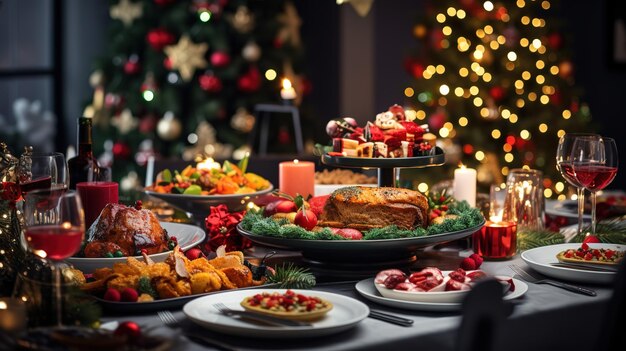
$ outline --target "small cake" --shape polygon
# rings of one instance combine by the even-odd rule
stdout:
[[[148,254],[160,253],[167,250],[168,235],[166,230],[162,228],[156,216],[148,209],[138,209],[120,204],[111,203],[104,208],[98,218],[87,231],[87,244],[84,249],[84,257],[104,257],[108,253],[119,251],[125,256],[140,255],[143,249]]]

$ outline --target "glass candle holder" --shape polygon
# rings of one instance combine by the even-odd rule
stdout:
[[[543,194],[543,176],[541,171],[530,169],[512,169],[509,173],[506,184],[506,195],[502,219],[506,221],[512,221],[516,222],[520,230],[524,229],[533,230],[540,230],[544,228],[544,222],[545,202]]]
[[[473,248],[474,252],[480,255],[485,259],[492,260],[502,260],[512,258],[516,252],[517,230],[517,223],[512,221],[487,221],[480,231],[473,234]]]

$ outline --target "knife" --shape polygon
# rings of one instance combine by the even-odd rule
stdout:
[[[610,272],[617,273],[617,267],[603,266],[598,266],[589,264],[579,263],[570,263],[559,262],[555,263],[550,263],[550,265],[557,267],[576,269],[593,271],[602,272]]]

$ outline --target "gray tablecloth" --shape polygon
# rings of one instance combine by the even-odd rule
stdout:
[[[155,314],[105,316],[104,322],[133,320],[146,328],[156,328],[151,331],[176,338],[176,350],[210,350],[213,349],[190,341],[182,335],[184,331],[196,332],[225,342],[240,350],[397,350],[405,349],[420,350],[454,350],[456,337],[463,312],[423,312],[396,309],[372,303],[360,296],[354,288],[354,282],[348,283],[337,282],[319,285],[316,289],[353,297],[375,308],[413,319],[415,323],[410,327],[402,327],[368,317],[352,329],[330,336],[292,340],[245,338],[214,333],[195,325],[186,318],[181,310],[172,311],[181,322],[182,330],[171,329],[163,326]],[[612,291],[612,286],[586,286],[596,290],[598,295],[594,297],[581,295],[548,285],[529,284],[529,289],[524,296],[514,301],[514,312],[506,321],[496,342],[496,350],[541,350],[548,349],[561,350],[570,348],[591,349],[597,340]],[[526,265],[518,256],[512,260],[499,262],[485,262],[481,268],[488,273],[496,275],[514,275],[507,266],[511,264]],[[435,261],[441,268],[441,262],[447,262],[447,269],[458,267],[460,260],[459,253],[437,253],[423,259],[421,263],[426,266]]]

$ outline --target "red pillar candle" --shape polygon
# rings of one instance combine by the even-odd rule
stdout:
[[[114,182],[79,182],[76,186],[78,192],[81,198],[85,214],[85,227],[89,228],[93,222],[97,219],[101,212],[108,203],[119,203],[118,188],[118,183]]]
[[[498,222],[487,221],[480,231],[473,234],[473,251],[486,259],[508,259],[514,256],[516,252],[516,239],[517,223],[509,221],[496,221]]]
[[[295,161],[281,162],[279,165],[279,187],[280,191],[292,196],[301,195],[306,199],[309,195],[314,196],[314,190],[315,167],[314,162],[294,160]]]

